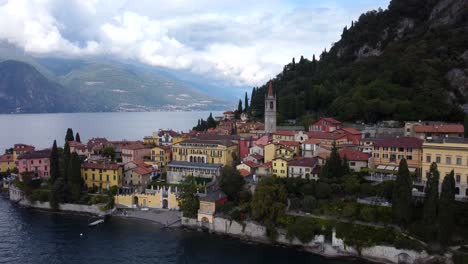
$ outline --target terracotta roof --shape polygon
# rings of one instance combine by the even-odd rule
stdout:
[[[263,158],[265,157],[257,153],[252,153],[254,154],[249,155],[258,160],[264,159]]]
[[[260,167],[262,167],[271,168],[272,166],[272,162],[267,162],[260,165]]]
[[[307,136],[308,135],[310,139],[320,139],[335,140],[340,139],[347,136],[345,134],[339,133],[322,132],[310,131],[312,132],[307,132]]]
[[[318,157],[322,159],[327,159],[330,155],[331,154],[326,152],[322,152],[318,154]]]
[[[417,133],[456,133],[460,134],[464,133],[464,127],[463,125],[455,124],[435,124],[433,125],[418,125],[414,127],[414,131]]]
[[[315,158],[297,158],[299,159],[295,159],[288,162],[288,166],[294,166],[309,167],[313,167],[317,165],[317,159]]]
[[[95,169],[112,170],[117,170],[120,166],[117,164],[110,164],[92,163],[84,163],[80,166],[83,168],[88,169]]]
[[[202,140],[227,140],[236,141],[240,139],[240,137],[236,135],[226,135],[208,134],[200,134],[195,137],[194,138]]]
[[[288,141],[282,140],[284,141],[279,141],[279,144],[290,147],[293,146],[299,146],[300,144],[300,142],[294,141]]]
[[[340,129],[346,133],[354,135],[359,135],[363,133],[359,130],[354,128],[349,127],[345,127]]]
[[[87,146],[79,142],[75,141],[68,141],[68,143],[70,147],[79,148],[84,148]]]
[[[23,154],[18,157],[18,160],[23,159],[37,159],[50,158],[51,152],[51,150],[49,149],[45,149],[43,150],[31,151]]]
[[[232,142],[233,141],[225,140],[202,140],[195,138],[191,139],[185,140],[177,144],[214,144],[228,146],[228,147],[231,146],[237,145]]]
[[[319,144],[321,143],[320,140],[316,139],[309,139],[304,141],[303,140],[303,144]]]
[[[288,136],[293,136],[297,133],[296,131],[288,130],[283,130],[281,131],[277,131],[273,133],[273,135]]]
[[[20,144],[15,144],[14,147],[14,151],[30,151],[35,149],[35,147],[31,145],[29,145],[18,143]]]
[[[225,115],[230,114],[230,115],[235,113],[232,111],[225,111],[223,114]]]
[[[333,118],[327,117],[323,118],[322,117],[319,121],[321,120],[326,121],[333,124],[341,124],[341,122]]]
[[[252,168],[255,168],[260,166],[261,165],[254,162],[248,160],[243,162],[245,163],[244,164]]]
[[[153,170],[151,168],[143,167],[140,166],[135,168],[132,170],[141,175],[143,175],[150,174]]]
[[[417,138],[411,137],[393,137],[391,138],[383,138],[374,142],[374,146],[377,147],[389,147],[408,148],[413,148],[418,149],[422,148],[423,140]]]
[[[127,149],[134,150],[147,148],[149,147],[145,145],[141,142],[133,142],[128,144],[127,144],[123,146],[122,145],[122,149]]]
[[[269,141],[271,141],[271,137],[267,135],[265,135],[258,139],[259,140],[254,141],[254,145],[260,145],[264,146],[264,145],[268,144]]]
[[[0,158],[0,162],[12,162],[14,161],[13,156],[12,154],[4,154],[6,155],[1,155]]]
[[[248,171],[244,169],[240,169],[242,170],[239,170],[239,172],[242,177],[246,177],[250,175],[251,173]]]
[[[340,157],[344,159],[345,157],[350,161],[368,161],[370,157],[370,154],[362,152],[357,150],[351,149],[341,149],[337,152],[339,152]]]

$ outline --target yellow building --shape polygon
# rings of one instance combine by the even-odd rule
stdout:
[[[213,224],[215,212],[216,212],[216,204],[218,203],[222,204],[226,202],[227,200],[227,196],[221,191],[215,191],[217,192],[212,192],[205,195],[206,196],[200,196],[199,198],[200,202],[199,211],[198,209],[197,219],[202,225]]]
[[[178,192],[177,188],[174,189],[170,187],[158,187],[154,190],[146,190],[145,193],[141,193],[123,194],[114,196],[114,201],[117,206],[132,208],[143,207],[161,209],[179,209],[177,198],[177,194]]]
[[[293,141],[295,140],[295,136],[297,132],[295,131],[285,130],[281,130],[283,131],[277,131],[272,134],[274,143],[275,142],[284,141]]]
[[[158,168],[165,168],[167,165],[172,159],[172,150],[171,146],[156,146],[151,149],[151,159],[152,163],[158,165]]]
[[[275,175],[278,177],[287,177],[288,175],[288,162],[290,159],[279,157],[281,158],[275,158],[272,162],[273,175]]]
[[[174,161],[180,161],[196,163],[202,163],[215,164],[230,165],[234,162],[233,157],[238,157],[239,153],[237,145],[231,141],[225,140],[209,140],[190,139],[172,145],[172,155]]]
[[[435,162],[440,173],[440,183],[442,183],[444,177],[453,170],[454,170],[456,186],[456,195],[463,197],[468,197],[468,140],[461,138],[444,138],[446,139],[441,139],[423,143],[422,182],[427,181],[427,176],[430,170],[431,163]]]
[[[278,145],[274,143],[268,143],[268,144],[264,146],[264,161],[265,163],[270,162],[276,157],[276,153],[277,147]]]
[[[35,150],[35,147],[30,145],[22,144],[15,144],[13,148],[13,157],[15,162],[19,156],[28,152]]]
[[[151,136],[146,136],[148,137],[144,137],[144,144],[147,145],[158,145],[159,141],[159,138],[157,137],[155,138]]]
[[[418,175],[422,166],[422,148],[423,140],[412,137],[393,137],[391,138],[385,138],[376,140],[374,144],[372,162],[375,168],[388,171],[394,171],[396,173],[401,159],[406,158],[410,172],[417,172]]]
[[[113,186],[122,187],[123,177],[123,170],[121,166],[117,164],[109,164],[87,163],[83,163],[81,166],[81,175],[84,181],[87,188],[98,188],[99,190],[108,189]]]
[[[5,172],[13,170],[16,167],[13,154],[6,154],[1,156],[0,157],[0,172]]]

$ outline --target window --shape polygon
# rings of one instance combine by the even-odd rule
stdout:
[[[273,109],[274,107],[274,105],[272,101],[270,103],[270,109]]]
[[[42,160],[39,160],[39,164],[42,164]]]
[[[375,148],[374,146],[374,150],[379,150],[379,147],[376,146]]]
[[[116,176],[114,174],[113,178],[115,182],[116,180]]]
[[[95,178],[95,174],[92,174],[92,179],[94,182]]]
[[[432,156],[428,155],[426,157],[426,163],[431,163],[431,157]]]
[[[383,147],[384,152],[385,151],[388,151],[388,147]]]
[[[405,158],[408,160],[412,160],[413,159],[412,155],[409,155]]]
[[[391,151],[396,151],[396,147],[391,147]]]
[[[350,166],[355,166],[355,162],[350,162]]]
[[[462,165],[462,158],[461,157],[457,157],[456,160],[456,164],[458,165]]]
[[[388,158],[388,154],[383,154],[383,158]]]
[[[414,150],[411,148],[407,148],[407,152],[412,152]]]
[[[451,157],[447,156],[449,157],[446,157],[446,164],[451,164]]]
[[[404,148],[399,148],[399,152],[404,152]]]
[[[436,156],[436,163],[439,163],[437,164],[441,163],[441,157],[440,156]]]
[[[106,175],[106,181],[109,181],[109,175]]]
[[[461,175],[456,175],[456,183],[460,183],[461,179]]]

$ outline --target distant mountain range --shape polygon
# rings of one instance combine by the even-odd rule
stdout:
[[[230,87],[221,90],[215,81],[206,79],[193,74],[181,71],[176,71],[143,65],[138,63],[113,60],[106,58],[78,59],[54,58],[49,57],[35,58],[15,48],[5,44],[0,44],[0,113],[71,112],[155,111],[160,110],[218,110],[225,109],[227,105],[234,105],[235,95],[242,94],[241,89]]]

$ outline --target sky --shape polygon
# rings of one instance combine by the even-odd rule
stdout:
[[[256,86],[275,76],[294,57],[298,58],[302,55],[307,58],[311,58],[313,54],[319,55],[325,48],[329,49],[334,41],[339,40],[343,28],[350,25],[352,20],[358,20],[360,13],[379,8],[386,9],[390,0],[292,0],[288,1],[270,0],[174,0],[167,1],[147,0],[0,0],[0,41],[8,42],[33,55],[40,56],[80,57],[105,56],[136,61],[150,65],[188,71],[211,78],[225,81],[238,86]]]

